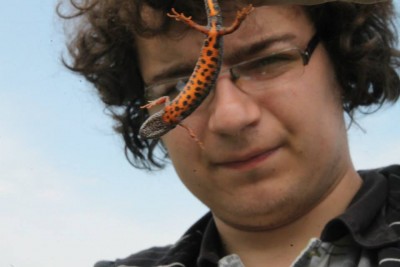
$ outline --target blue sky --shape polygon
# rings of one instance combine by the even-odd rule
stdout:
[[[59,61],[64,48],[62,27],[54,13],[55,0],[31,1],[10,1],[0,0],[0,31],[2,35],[0,49],[0,266],[9,267],[92,266],[98,259],[114,259],[153,245],[161,245],[175,241],[193,221],[200,217],[206,210],[181,184],[171,168],[152,174],[136,170],[129,165],[125,159],[121,140],[112,130],[112,123],[90,86],[81,78],[66,71]],[[366,133],[353,126],[349,133],[353,158],[357,168],[370,168],[400,162],[400,103],[367,118],[359,118],[359,124],[365,129]]]

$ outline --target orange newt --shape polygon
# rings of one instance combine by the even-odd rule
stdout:
[[[237,12],[235,21],[228,27],[223,27],[223,22],[220,8],[217,0],[204,0],[207,14],[207,26],[203,26],[196,23],[190,17],[186,17],[183,13],[179,13],[173,8],[168,16],[177,20],[185,23],[196,30],[201,32],[206,35],[200,54],[192,74],[180,93],[171,102],[168,96],[161,97],[140,108],[150,108],[161,104],[165,104],[164,108],[150,116],[142,125],[139,131],[142,138],[149,139],[159,138],[174,128],[179,125],[186,129],[192,137],[200,144],[201,143],[190,128],[180,122],[191,114],[202,102],[206,97],[214,86],[221,68],[223,53],[223,37],[221,36],[234,32],[245,18],[253,9],[252,4]]]

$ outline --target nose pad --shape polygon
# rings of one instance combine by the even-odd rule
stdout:
[[[235,72],[233,68],[229,68],[229,72],[231,81],[236,84],[236,83],[240,77],[238,73]]]
[[[243,131],[246,128],[255,125],[260,120],[261,112],[260,107],[254,97],[239,89],[232,79],[234,77],[229,74],[219,78],[216,83],[213,101],[211,108],[208,126],[211,131],[219,134],[232,135],[236,135]]]

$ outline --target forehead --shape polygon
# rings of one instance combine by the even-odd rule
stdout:
[[[306,43],[313,33],[313,29],[302,8],[298,6],[263,6],[257,8],[247,17],[238,30],[231,34],[224,36],[224,54],[228,57],[237,51],[261,40],[277,35],[290,34],[295,36],[295,44],[300,45]],[[198,57],[204,38],[203,34],[191,29],[185,31],[182,22],[177,22],[171,28],[170,34],[147,38],[136,36],[136,42],[140,69],[145,82],[151,82],[154,75],[179,64],[186,65],[193,65]],[[231,19],[227,19],[224,15],[224,23],[226,27],[231,23]]]

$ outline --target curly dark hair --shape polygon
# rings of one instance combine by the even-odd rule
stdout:
[[[68,48],[70,60],[64,59],[64,63],[69,69],[82,75],[94,85],[107,108],[112,113],[116,123],[115,130],[123,136],[125,143],[125,153],[130,163],[135,167],[150,170],[163,168],[168,154],[158,140],[147,140],[140,138],[138,131],[142,123],[149,115],[139,107],[144,104],[143,82],[138,65],[134,36],[153,36],[167,33],[172,21],[164,15],[174,7],[180,12],[196,15],[195,19],[205,20],[203,0],[68,0],[74,11],[63,12],[61,2],[56,10],[61,18],[79,21],[72,26],[73,32],[69,37]],[[395,13],[392,1],[388,1],[371,5],[335,2],[312,6],[304,6],[304,10],[314,24],[333,62],[338,80],[343,89],[343,110],[352,117],[354,111],[361,108],[372,107],[377,111],[385,102],[396,102],[400,94],[400,82],[397,70],[400,64],[400,53],[395,48],[397,44],[397,31],[394,23]],[[154,15],[159,17],[157,25],[148,25],[141,15],[144,7],[153,9]],[[243,5],[247,1],[235,0],[238,6]],[[156,154],[156,147],[161,147],[161,156]],[[226,0],[221,0],[223,12]]]

